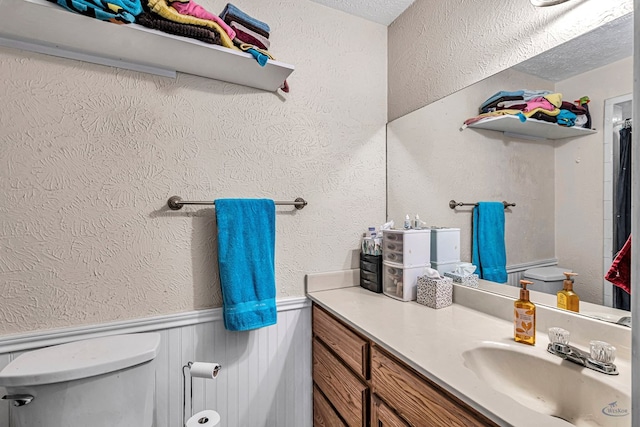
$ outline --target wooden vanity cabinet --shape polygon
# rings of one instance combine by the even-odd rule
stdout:
[[[369,371],[369,342],[325,311],[314,305],[312,313],[313,335],[313,370],[314,394],[319,391],[325,396],[336,415],[344,424],[350,427],[367,427],[369,423],[370,388],[367,382]],[[314,420],[316,410],[314,395]]]
[[[373,394],[371,404],[371,409],[372,413],[371,424],[372,427],[408,427],[409,425],[377,396]]]
[[[344,426],[381,427],[498,426],[490,420],[472,408],[357,333],[323,309],[313,304],[313,370],[314,392],[314,426]]]
[[[482,426],[498,426],[487,418],[404,364],[374,345],[371,354],[371,386],[375,393],[389,405],[405,420],[412,426],[457,426],[461,427]]]

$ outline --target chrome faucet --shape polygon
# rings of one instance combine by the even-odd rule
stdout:
[[[615,360],[615,347],[605,342],[599,341],[590,341],[590,353],[585,352],[575,347],[568,344],[569,332],[561,328],[549,328],[549,338],[550,342],[547,349],[548,352],[569,361],[596,371],[609,375],[619,375],[616,365],[612,362]]]

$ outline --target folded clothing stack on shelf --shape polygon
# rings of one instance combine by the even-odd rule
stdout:
[[[468,125],[493,117],[505,115],[516,115],[523,122],[530,118],[549,122],[568,127],[575,126],[587,128],[591,128],[591,121],[588,107],[589,97],[583,97],[573,103],[562,100],[562,94],[543,90],[534,90],[523,89],[514,91],[499,91],[481,104],[479,115],[468,119],[463,124]]]
[[[218,44],[231,49],[237,49],[228,33],[220,24],[220,19],[214,15],[209,13],[203,8],[196,3],[191,4],[193,0],[186,2],[174,2],[170,5],[166,0],[147,0],[148,14],[144,19],[137,21],[142,25],[149,26],[147,18],[152,18],[156,22],[162,22],[161,18],[174,24],[172,25],[164,24],[164,29],[157,26],[152,28],[159,29],[177,35],[195,38],[191,35],[194,30],[199,29],[198,33],[203,29],[213,33],[208,39],[214,41],[220,39]],[[200,40],[210,42],[199,37]],[[179,12],[178,9],[182,10],[184,13]],[[178,8],[173,7],[175,4]]]
[[[227,48],[247,52],[252,55],[261,66],[265,66],[269,59],[276,59],[269,53],[270,43],[270,29],[269,25],[245,13],[231,3],[226,5],[220,16],[211,13],[193,0],[49,0],[73,12],[97,19],[123,24],[134,22],[149,28],[180,36],[196,39],[206,43],[220,45]],[[281,87],[284,92],[290,92],[286,79]]]
[[[266,65],[268,59],[276,59],[269,53],[270,43],[269,37],[271,31],[268,24],[249,15],[234,5],[228,2],[219,17],[234,30],[236,35],[233,41],[238,48],[253,55],[257,62],[262,66]],[[289,86],[286,79],[281,87],[284,92],[289,92]]]

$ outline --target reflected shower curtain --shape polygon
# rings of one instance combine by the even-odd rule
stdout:
[[[620,251],[631,233],[631,145],[632,127],[628,124],[620,130],[620,150],[618,179],[616,188],[614,190],[614,210],[615,232],[613,238],[613,248],[615,255]],[[613,286],[613,304],[615,308],[630,310],[630,295],[616,286]]]

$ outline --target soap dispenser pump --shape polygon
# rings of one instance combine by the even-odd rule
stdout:
[[[527,280],[520,280],[520,286],[522,287],[519,299],[514,302],[514,340],[517,342],[523,343],[531,345],[535,345],[536,313],[536,307],[529,299],[529,292],[526,287],[534,283]]]
[[[579,312],[579,297],[573,289],[573,281],[572,276],[577,276],[577,273],[567,272],[563,273],[566,277],[563,283],[563,289],[557,292],[557,307],[559,308],[576,312]]]

